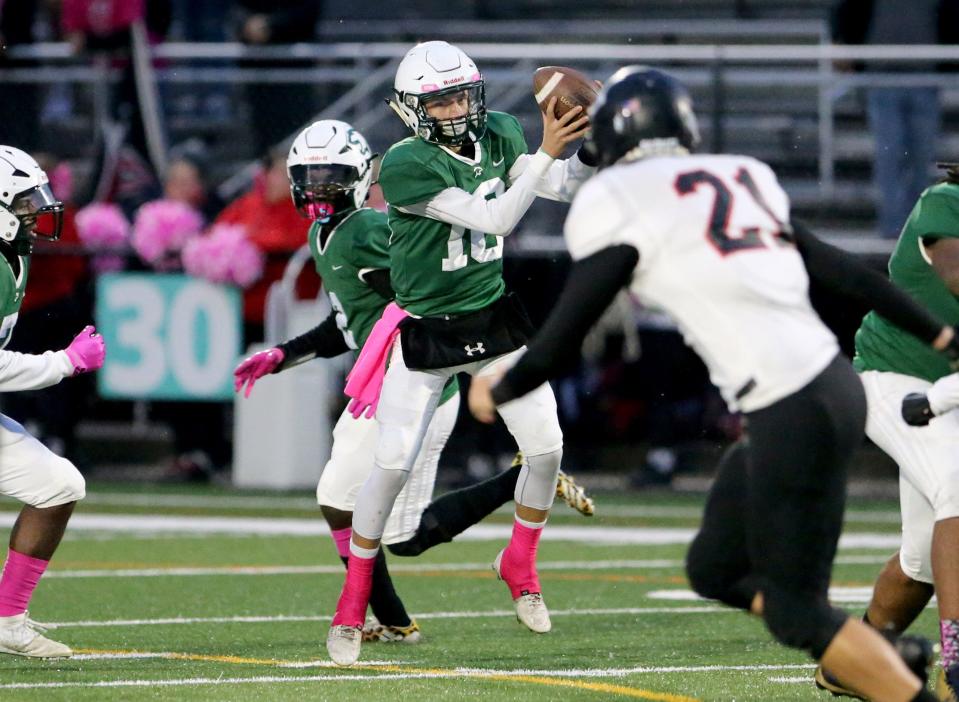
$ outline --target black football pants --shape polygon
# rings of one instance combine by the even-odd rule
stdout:
[[[846,491],[847,463],[863,438],[866,410],[864,393],[859,379],[846,359],[838,356],[825,370],[802,389],[768,407],[747,414],[747,436],[725,453],[706,505],[702,526],[687,555],[687,572],[692,586],[702,595],[748,611],[756,592],[763,593],[765,623],[781,643],[808,650],[818,659],[845,620],[845,614],[829,606],[827,596],[831,567],[841,530]]]

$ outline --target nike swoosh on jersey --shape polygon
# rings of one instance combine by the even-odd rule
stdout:
[[[495,168],[499,166],[504,162],[505,158],[506,157],[500,157],[502,158],[498,161],[493,161],[492,164]]]
[[[335,266],[332,266],[332,270],[339,270],[344,267],[342,266],[344,265],[337,266],[333,265]]]

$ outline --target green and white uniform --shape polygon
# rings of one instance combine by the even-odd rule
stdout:
[[[932,583],[931,542],[935,522],[959,515],[959,412],[952,411],[935,418],[925,427],[908,426],[901,417],[901,401],[906,394],[914,392],[925,393],[934,381],[952,372],[946,359],[930,347],[871,312],[865,317],[856,337],[855,367],[861,374],[868,401],[867,435],[900,465],[900,493],[903,533],[900,561],[905,573],[915,580]],[[889,263],[890,279],[943,320],[952,325],[959,324],[959,299],[951,292],[932,266],[925,246],[936,239],[959,238],[959,186],[944,183],[932,186],[923,193],[908,218]]]
[[[389,205],[391,275],[399,305],[414,315],[431,316],[466,313],[480,309],[497,300],[504,292],[502,273],[503,236],[509,234],[537,196],[569,202],[576,189],[594,170],[582,165],[577,158],[555,162],[542,152],[530,157],[520,124],[514,117],[503,113],[489,112],[487,134],[475,146],[475,158],[467,158],[413,136],[393,146],[384,158],[379,180]]]
[[[530,155],[518,120],[504,113],[489,112],[486,134],[472,146],[470,157],[413,136],[394,145],[384,156],[379,181],[389,206],[391,276],[398,304],[413,315],[428,317],[458,315],[483,309],[503,296],[502,261],[503,237],[509,234],[537,196],[569,201],[581,183],[595,172],[576,157],[559,162],[542,152]],[[522,350],[453,367],[422,371],[409,370],[404,361],[400,340],[395,341],[376,413],[381,428],[375,456],[376,468],[409,472],[447,379],[459,371],[475,375],[494,373],[517,360]],[[544,456],[533,487],[524,492],[530,470],[525,466],[516,487],[525,504],[543,509],[551,505],[562,442],[553,393],[547,384],[499,410],[529,464]],[[377,513],[384,505],[366,505],[354,515],[354,528],[366,537],[376,538],[379,525]]]
[[[315,264],[336,315],[336,323],[350,349],[360,349],[388,302],[362,279],[367,272],[389,268],[389,231],[386,214],[369,208],[363,208],[349,213],[331,230],[315,222],[308,233],[308,240]],[[372,469],[378,428],[377,422],[365,418],[355,419],[344,409],[334,428],[331,456],[322,473],[317,489],[318,503],[346,511],[352,511],[359,491]],[[459,406],[458,382],[453,377],[444,390],[441,405],[431,423],[412,476],[396,500],[384,533],[384,543],[389,544],[404,541],[412,537],[418,527],[421,514],[431,500],[439,457],[455,423]]]
[[[17,499],[34,507],[45,508],[74,502],[85,497],[85,482],[83,477],[69,461],[54,454],[24,429],[22,425],[5,415],[0,415],[0,493]],[[40,389],[54,385],[74,373],[74,367],[65,351],[48,351],[41,354],[29,354],[0,350],[0,393]],[[29,270],[29,256],[17,255],[9,245],[0,244],[0,302],[0,349],[6,346],[12,335],[24,296]]]

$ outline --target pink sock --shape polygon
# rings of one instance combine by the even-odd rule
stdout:
[[[351,527],[347,527],[342,529],[331,530],[331,535],[335,543],[336,548],[340,557],[348,558],[350,555],[350,541],[352,533]]]
[[[536,568],[536,559],[538,544],[542,531],[542,526],[535,528],[524,525],[518,521],[514,521],[512,536],[510,543],[504,551],[500,566],[500,573],[509,587],[513,600],[524,594],[539,593],[541,589]]]
[[[25,555],[10,549],[0,579],[0,617],[14,616],[23,613],[27,608],[33,592],[39,581],[45,571],[49,561]]]
[[[332,621],[332,625],[344,625],[362,627],[364,623],[372,585],[372,577],[375,557],[365,558],[360,557],[350,551],[347,569],[346,580],[337,605],[337,609]]]

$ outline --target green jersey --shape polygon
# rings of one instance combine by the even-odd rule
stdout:
[[[514,116],[489,111],[486,135],[475,145],[475,159],[467,159],[417,137],[410,137],[392,146],[383,158],[379,181],[389,206],[391,278],[398,304],[414,315],[437,316],[470,312],[486,307],[502,295],[505,287],[502,276],[503,238],[402,211],[403,207],[428,200],[445,189],[458,188],[472,194],[479,193],[489,200],[503,193],[510,184],[508,174],[518,157],[529,152],[521,126]]]
[[[943,321],[953,325],[959,324],[959,299],[951,292],[932,266],[924,247],[924,240],[959,238],[959,185],[941,183],[928,188],[921,196],[908,218],[889,263],[890,279]],[[871,370],[894,372],[924,379],[932,382],[952,372],[946,358],[918,339],[895,326],[874,312],[869,312],[856,335],[856,353],[853,364],[858,371]]]
[[[362,275],[371,270],[390,268],[389,245],[390,232],[385,214],[369,208],[362,208],[349,214],[324,236],[324,226],[316,222],[309,228],[308,239],[316,268],[336,314],[337,325],[350,349],[361,349],[374,325],[388,302],[362,280]]]
[[[308,232],[308,240],[316,268],[336,315],[337,324],[347,345],[354,350],[361,349],[374,325],[380,318],[388,302],[365,282],[362,277],[368,271],[386,269],[390,267],[389,247],[390,231],[385,214],[369,208],[362,208],[349,214],[324,237],[322,224],[315,222]],[[458,392],[458,382],[454,375],[444,388],[441,404]]]
[[[0,348],[5,347],[11,337],[24,296],[28,277],[30,260],[29,256],[19,255],[11,249],[4,251],[4,260],[0,267],[0,313]]]

